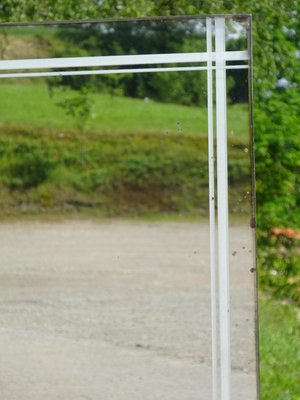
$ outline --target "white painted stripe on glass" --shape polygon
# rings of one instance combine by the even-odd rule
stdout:
[[[228,233],[228,183],[227,160],[227,126],[226,105],[227,101],[226,94],[226,75],[225,62],[222,57],[217,57],[216,62],[217,67],[216,72],[216,116],[217,138],[217,186],[218,208],[218,262],[219,284],[219,312],[220,334],[220,362],[221,384],[221,400],[230,400],[231,390],[231,386],[230,382],[231,378],[230,341],[230,312],[229,289],[229,256]],[[215,20],[215,43],[216,53],[219,54],[225,51],[225,22],[224,18],[217,17]]]
[[[78,57],[64,58],[45,58],[37,59],[3,60],[0,61],[0,70],[34,69],[61,68],[99,67],[111,66],[138,65],[157,64],[180,63],[208,62],[208,55],[205,51],[204,53],[185,53],[163,54],[133,55],[111,56]],[[249,59],[248,51],[231,51],[227,52],[223,51],[218,54],[218,58],[222,58],[226,61],[241,61]],[[212,53],[211,56],[212,61],[215,61],[217,56],[216,53]]]
[[[8,73],[0,74],[0,79],[10,78],[39,77],[65,76],[95,75],[115,74],[142,73],[160,72],[193,71],[204,71],[209,69],[208,67],[205,66],[201,67],[182,67],[142,68],[129,69],[99,70],[68,71],[35,72],[15,73]],[[250,67],[247,65],[230,65],[225,68],[228,69],[247,69]],[[211,69],[214,70],[218,67],[213,67]]]
[[[215,198],[214,165],[214,141],[213,118],[213,80],[211,55],[212,51],[212,20],[208,17],[206,20],[206,34],[208,58],[207,65],[207,97],[208,119],[208,156],[209,178],[209,210],[210,232],[210,261],[211,305],[211,334],[212,342],[211,346],[212,356],[212,400],[218,400],[218,362],[217,351],[218,347],[217,334],[217,294],[216,271],[216,262],[215,251],[216,247],[215,242]]]

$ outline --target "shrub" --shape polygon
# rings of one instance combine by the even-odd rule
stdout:
[[[263,246],[261,251],[259,252],[260,272],[260,279],[261,287],[270,291],[277,297],[285,298],[289,298],[300,304],[300,292],[299,288],[300,282],[300,264],[299,260],[300,250],[300,230],[299,232],[292,229],[284,229],[276,228],[268,232],[260,233],[260,242]]]
[[[41,146],[35,145],[31,143],[23,141],[24,142],[17,143],[11,150],[10,154],[7,155],[8,159],[7,166],[7,185],[12,189],[19,189],[24,190],[35,187],[46,181],[48,178],[55,165],[54,161],[50,159],[48,152]]]

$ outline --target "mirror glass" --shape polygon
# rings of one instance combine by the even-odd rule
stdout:
[[[218,74],[213,59],[212,82],[207,73],[207,63],[193,57],[199,53],[207,54],[207,18],[176,18],[167,19],[0,26],[0,233],[2,248],[0,255],[0,365],[3,398],[10,400],[22,398],[25,392],[28,400],[78,399],[155,400],[208,400],[222,392],[222,322],[217,318],[216,332],[212,331],[211,254],[211,238],[210,203],[218,221],[218,138],[213,139],[213,171],[209,170],[209,149],[208,128],[210,116],[217,119]],[[232,399],[256,400],[256,328],[255,249],[250,221],[253,214],[251,119],[248,60],[237,57],[227,61],[225,101],[227,120],[229,230],[228,235],[230,280],[230,382]],[[249,17],[232,17],[225,20],[224,51],[237,53],[248,52]],[[135,56],[146,55],[141,62],[133,58],[107,61],[110,56]],[[214,360],[211,351],[215,332],[216,374],[212,379]],[[215,286],[216,313],[220,311],[221,294]],[[219,227],[215,224],[216,265],[221,257],[217,252]],[[211,31],[212,51],[216,51],[214,20]],[[212,198],[209,182],[211,172],[216,193]],[[210,83],[213,95],[212,109],[208,110]],[[104,65],[96,58],[100,56],[106,60]],[[216,272],[216,285],[221,283]]]

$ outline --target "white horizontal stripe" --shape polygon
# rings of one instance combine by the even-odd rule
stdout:
[[[203,53],[185,53],[163,54],[133,55],[111,56],[82,57],[60,58],[23,59],[17,60],[4,60],[0,61],[0,70],[34,69],[59,68],[93,67],[134,65],[161,64],[176,63],[208,62],[208,52]],[[230,51],[216,54],[215,52],[211,53],[211,60],[214,61],[221,58],[225,61],[240,61],[249,59],[248,51]]]
[[[73,71],[64,71],[42,72],[14,73],[0,74],[0,79],[7,78],[37,77],[65,76],[91,75],[117,74],[135,73],[158,72],[164,72],[187,71],[195,71],[208,70],[208,67],[186,67],[146,68],[126,69],[104,70],[95,70]],[[230,65],[225,67],[227,69],[246,69],[250,67],[247,65]],[[217,67],[212,67],[211,69],[215,70]]]

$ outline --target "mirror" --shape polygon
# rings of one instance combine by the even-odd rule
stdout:
[[[249,17],[172,18],[56,24],[2,25],[0,29],[0,90],[1,214],[0,297],[1,311],[0,336],[4,399],[21,398],[24,392],[27,399],[97,399],[101,397],[121,400],[130,399],[257,399],[255,251],[253,236],[253,199],[251,111],[250,82]]]

